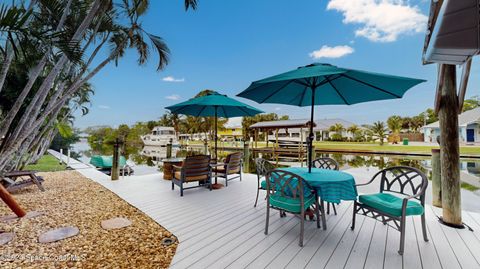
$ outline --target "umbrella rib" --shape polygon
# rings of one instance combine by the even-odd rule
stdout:
[[[328,82],[336,92],[341,98],[345,103],[345,104],[350,105],[350,104],[346,99],[340,92],[333,84],[330,80],[330,79],[327,78]]]
[[[380,91],[391,95],[397,98],[401,98],[402,97],[398,95],[381,88],[378,87],[371,84],[357,79],[352,77],[345,74],[343,74],[341,75],[349,79],[353,80],[357,82],[365,85],[376,89]]]
[[[261,101],[258,103],[263,103],[277,93],[289,85],[291,83],[296,81],[293,80],[289,80],[286,84],[279,88],[275,91],[270,94],[265,98]]]
[[[263,83],[260,84],[255,86],[255,87],[248,89],[236,95],[239,96],[241,95],[239,94],[245,94],[257,89],[257,88],[267,85],[265,84],[269,84],[275,82],[274,80],[273,82]],[[254,81],[252,84],[255,83]]]
[[[305,86],[304,91],[302,93],[302,97],[300,99],[299,106],[301,106],[303,102],[303,100],[305,96],[306,91],[308,87],[309,86]]]
[[[205,110],[206,106],[202,106],[204,107],[198,112],[200,113],[197,113],[196,117],[199,117],[201,113]]]
[[[227,114],[225,110],[225,108],[226,107],[222,106],[221,107],[224,113],[225,118],[228,118]]]

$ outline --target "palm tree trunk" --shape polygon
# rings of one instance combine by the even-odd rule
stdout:
[[[30,103],[25,112],[22,116],[13,134],[13,135],[16,140],[23,131],[27,120],[31,119],[31,122],[36,119],[43,104],[52,86],[55,79],[62,71],[62,69],[69,59],[64,54],[57,62],[54,67],[47,76],[47,77],[43,82],[34,98]],[[72,38],[72,42],[78,42],[91,24],[101,6],[101,0],[96,0],[93,4],[89,12],[75,32]],[[30,88],[21,101],[17,99],[15,106],[19,108],[14,111],[10,111],[7,117],[9,122],[5,123],[6,127],[2,125],[2,130],[7,130],[18,112],[24,100],[31,88]],[[14,147],[10,147],[7,151],[11,151]],[[2,137],[2,131],[0,131],[0,137]],[[65,10],[64,14],[69,11]],[[23,139],[18,142],[22,143]],[[72,0],[68,0],[70,4]],[[40,68],[43,69],[44,65]],[[33,87],[33,83],[37,78],[32,83]]]
[[[5,59],[2,65],[2,67],[0,71],[0,92],[2,91],[6,78],[7,75],[15,54],[9,40],[7,39],[5,47]],[[26,12],[30,12],[33,8],[37,1],[38,0],[31,0]],[[25,20],[24,25],[26,22]],[[1,134],[0,137],[2,137]]]
[[[8,40],[7,42],[5,52],[6,53],[2,67],[0,71],[0,92],[2,91],[4,83],[5,83],[6,77],[11,64],[14,57],[14,53],[10,47]]]
[[[43,70],[47,62],[51,49],[49,49],[39,62],[32,70],[29,75],[29,80],[20,94],[17,98],[13,106],[9,111],[7,115],[0,125],[0,137],[4,137],[7,133],[10,127],[10,126],[20,110],[26,98],[30,92],[35,82],[38,78],[40,74]],[[73,0],[69,0],[63,13],[61,19],[58,24],[56,30],[57,32],[61,30],[65,23],[67,16],[70,11],[70,7]],[[32,1],[29,8],[33,8],[33,4],[37,1]]]

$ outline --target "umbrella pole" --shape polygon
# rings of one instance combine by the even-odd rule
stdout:
[[[218,162],[217,147],[217,108],[219,107],[215,106],[215,117],[214,122],[215,128],[214,133],[215,137],[214,141],[215,139],[215,158],[216,162]]]
[[[315,99],[315,89],[316,88],[312,87],[312,94],[311,109],[310,128],[310,132],[308,140],[309,140],[308,145],[309,149],[308,150],[308,172],[311,173],[312,164],[312,160],[313,142],[314,138],[313,129],[314,113]]]

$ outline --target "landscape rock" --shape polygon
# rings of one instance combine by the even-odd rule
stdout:
[[[43,212],[35,211],[29,211],[31,212],[27,212],[25,216],[21,218],[19,218],[15,215],[13,214],[0,217],[0,222],[9,222],[21,219],[29,219],[41,216],[45,215],[44,214]]]
[[[8,243],[14,239],[15,235],[13,232],[4,232],[6,233],[1,233],[0,236],[0,246],[4,245]]]
[[[101,224],[102,228],[106,230],[118,229],[126,227],[131,225],[132,223],[129,219],[125,218],[117,217],[118,218],[114,218],[107,220],[102,221]]]
[[[76,227],[70,226],[68,227],[64,227],[52,230],[49,231],[44,233],[39,236],[39,242],[42,243],[49,243],[58,241],[71,237],[75,236],[79,234],[79,229]]]

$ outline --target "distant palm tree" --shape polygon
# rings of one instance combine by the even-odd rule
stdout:
[[[357,125],[354,124],[352,125],[351,126],[347,128],[347,131],[352,134],[352,136],[353,140],[357,140],[357,139],[360,134],[361,130]]]
[[[384,122],[378,121],[377,120],[370,128],[370,129],[372,136],[377,138],[380,142],[380,146],[384,144],[384,139],[386,138],[387,134],[387,129]]]
[[[337,134],[341,135],[342,131],[346,130],[345,129],[343,125],[339,123],[337,123],[333,125],[329,128],[329,131],[337,133]]]
[[[400,137],[399,135],[402,128],[403,120],[400,116],[394,115],[387,119],[387,123],[388,127],[392,133],[391,139],[394,144],[398,143],[400,141]]]

